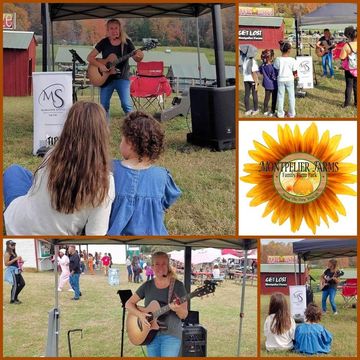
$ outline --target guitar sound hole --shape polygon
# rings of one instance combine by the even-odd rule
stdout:
[[[138,326],[141,331],[143,330],[142,323],[138,317],[137,322]]]

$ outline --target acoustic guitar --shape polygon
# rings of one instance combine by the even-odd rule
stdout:
[[[320,277],[319,290],[322,290],[321,291],[327,287],[329,282],[334,279],[340,277],[344,275],[344,272],[341,270],[337,272],[331,277],[327,277],[321,278]]]
[[[102,72],[96,65],[89,64],[87,71],[87,76],[91,84],[95,86],[102,86],[106,82],[110,75],[113,75],[119,73],[115,67],[119,64],[125,61],[134,55],[138,50],[142,51],[145,50],[149,50],[155,48],[158,44],[153,40],[152,40],[145,43],[145,45],[119,58],[116,54],[110,54],[107,58],[103,59],[98,59],[96,60],[106,66],[109,71]]]
[[[323,56],[335,48],[335,45],[328,46],[330,45],[326,44],[324,45],[316,46],[315,52],[318,57],[322,57]]]
[[[135,315],[128,313],[127,317],[126,326],[128,337],[131,343],[135,345],[147,345],[152,341],[160,327],[158,320],[158,318],[170,311],[169,303],[161,308],[160,303],[154,300],[146,307],[138,307],[139,310],[143,312],[148,313],[151,315],[148,320],[152,327],[143,327],[143,325],[139,318]],[[181,304],[193,297],[201,297],[210,293],[215,293],[215,283],[206,279],[204,286],[198,288],[193,292],[182,297],[176,303]]]

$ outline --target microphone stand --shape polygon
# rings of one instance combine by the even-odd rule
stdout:
[[[130,290],[118,290],[117,293],[119,295],[121,303],[122,303],[122,319],[121,336],[120,355],[120,357],[123,357],[124,340],[125,322],[125,314],[126,310],[125,305],[127,301],[132,295],[132,291]]]

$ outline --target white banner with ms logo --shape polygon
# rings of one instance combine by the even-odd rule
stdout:
[[[298,71],[299,80],[298,81],[300,87],[304,89],[310,89],[314,87],[313,72],[313,60],[311,56],[297,56],[296,59]]]
[[[291,316],[294,317],[304,317],[304,313],[307,305],[306,302],[306,286],[304,285],[296,285],[294,286],[289,286],[290,308]]]
[[[37,151],[42,147],[54,146],[61,133],[68,112],[72,104],[72,72],[33,72],[33,91],[34,113],[34,127],[33,154],[36,155]]]

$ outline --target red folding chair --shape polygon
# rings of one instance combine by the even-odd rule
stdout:
[[[171,87],[167,78],[163,74],[164,66],[162,61],[153,61],[151,62],[139,62],[137,65],[137,69],[136,76],[132,76],[130,79],[131,82],[130,87],[130,93],[134,106],[138,110],[147,110],[152,109],[156,111],[165,109],[165,102],[164,95],[168,96],[171,95]]]
[[[344,304],[343,307],[351,307],[353,302],[357,303],[357,280],[358,279],[355,278],[351,279],[346,279],[345,284],[343,285],[341,294],[344,300]]]

